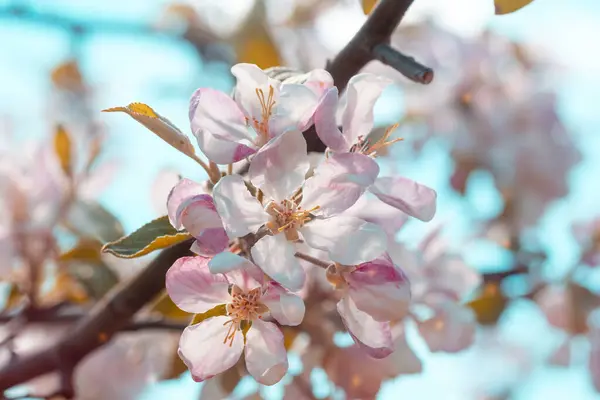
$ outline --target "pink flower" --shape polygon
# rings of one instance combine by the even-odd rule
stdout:
[[[167,201],[167,207],[169,219],[172,225],[177,229],[185,228],[196,240],[190,250],[197,254],[208,256],[216,254],[227,248],[229,240],[223,226],[221,219],[218,214],[211,196],[205,192],[202,186],[188,179],[181,179],[173,188],[169,194]]]
[[[237,64],[230,69],[237,80],[235,91],[235,100],[222,92],[207,88],[200,88],[191,97],[189,114],[192,132],[196,136],[200,148],[209,159],[218,164],[234,163],[255,153],[270,140],[290,129],[304,130],[310,125],[314,111],[324,90],[334,84],[331,77],[325,70],[316,70],[309,74],[306,84],[284,84],[271,78],[254,64]]]
[[[212,317],[185,329],[180,340],[179,355],[190,370],[195,381],[203,381],[232,367],[244,351],[246,364],[249,373],[261,384],[272,385],[278,382],[286,373],[288,366],[287,355],[283,342],[283,335],[274,323],[263,321],[264,317],[269,314],[281,324],[290,325],[297,325],[302,321],[304,314],[304,304],[299,297],[289,292],[274,282],[264,281],[262,272],[251,262],[232,253],[225,252],[217,255],[210,260],[202,257],[185,257],[176,261],[167,273],[166,286],[170,297],[179,308],[190,313],[203,313],[221,305],[225,305],[226,315]],[[211,274],[208,266],[219,269],[226,265],[229,272],[225,274]]]
[[[308,246],[328,251],[331,260],[347,265],[354,265],[371,260],[386,250],[385,232],[377,226],[357,218],[338,215],[354,204],[375,179],[379,170],[377,164],[370,158],[350,153],[333,155],[327,159],[314,171],[314,175],[305,181],[305,176],[309,166],[305,140],[299,131],[288,131],[269,142],[252,160],[249,172],[250,182],[264,194],[263,204],[250,194],[242,177],[237,175],[224,176],[215,186],[213,192],[215,204],[230,238],[242,237],[266,225],[271,234],[264,237],[252,247],[252,257],[266,274],[292,291],[302,288],[305,278],[304,271],[294,256],[295,250],[294,242],[298,241],[301,235]]]
[[[347,329],[357,344],[363,348],[370,355],[376,358],[383,358],[390,354],[393,350],[392,336],[389,321],[401,320],[407,315],[410,303],[411,294],[409,281],[400,268],[393,263],[389,255],[383,254],[374,260],[354,266],[334,265],[328,269],[328,279],[343,291],[342,299],[337,303],[337,309]]]

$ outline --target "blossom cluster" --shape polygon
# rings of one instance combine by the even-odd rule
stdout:
[[[376,159],[378,152],[400,139],[391,139],[393,127],[377,140],[370,140],[369,135],[373,127],[373,106],[391,81],[371,74],[360,74],[352,78],[345,93],[340,96],[331,76],[325,70],[315,70],[307,74],[303,83],[287,83],[272,79],[255,65],[239,64],[231,68],[237,81],[233,97],[212,89],[200,88],[191,97],[189,114],[192,131],[202,151],[210,161],[207,171],[212,181],[210,188],[183,178],[170,192],[167,203],[169,220],[176,229],[184,229],[196,239],[191,249],[197,256],[178,259],[170,269],[166,277],[167,292],[178,307],[199,317],[200,322],[189,326],[180,337],[179,354],[197,381],[203,381],[234,366],[244,351],[247,371],[261,384],[271,385],[281,380],[289,368],[280,325],[298,326],[304,318],[307,277],[305,260],[324,269],[321,273],[338,293],[337,311],[344,325],[358,346],[372,358],[385,358],[395,350],[391,327],[410,313],[411,285],[405,272],[388,251],[389,238],[384,225],[356,215],[354,205],[360,200],[376,198],[379,204],[423,221],[432,220],[436,209],[436,191],[401,176],[382,177]],[[320,139],[327,147],[325,155],[315,164],[309,154],[303,133],[313,124]],[[246,176],[233,173],[233,164],[249,163]],[[325,260],[315,258],[299,250],[325,255]],[[221,172],[218,165],[228,165],[226,174]]]

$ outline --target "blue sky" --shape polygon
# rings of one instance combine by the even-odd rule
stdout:
[[[196,87],[207,86],[227,90],[231,84],[224,65],[201,63],[190,46],[177,42],[166,36],[120,36],[95,32],[79,45],[72,43],[68,33],[54,28],[3,17],[0,21],[0,120],[9,115],[18,137],[46,135],[48,127],[47,102],[51,90],[47,72],[71,53],[75,45],[81,56],[83,71],[97,90],[95,105],[98,110],[135,101],[147,102],[182,128],[187,129],[187,104],[189,96]],[[416,0],[407,18],[414,19],[428,12],[450,29],[464,35],[471,35],[488,26],[511,37],[536,43],[545,48],[566,70],[564,78],[555,83],[560,95],[561,113],[577,139],[585,158],[571,176],[572,192],[567,198],[558,202],[544,223],[543,241],[551,251],[550,267],[557,271],[571,264],[576,254],[567,230],[571,219],[600,214],[600,158],[596,156],[600,150],[600,114],[598,110],[600,87],[600,54],[595,43],[600,36],[600,3],[596,0],[538,0],[517,13],[505,16],[493,16],[492,0]],[[203,175],[194,164],[123,115],[99,115],[111,133],[110,150],[105,157],[119,159],[122,166],[121,174],[102,198],[105,205],[121,218],[127,230],[131,230],[157,215],[148,200],[151,185],[158,172],[166,168],[172,168],[191,178],[199,178]],[[481,368],[482,361],[468,351],[457,356],[429,355],[417,336],[412,341],[425,363],[424,375],[404,377],[384,385],[380,398],[465,400],[464,385],[473,376],[494,380],[507,372],[501,368]],[[154,20],[165,1],[133,0],[123,1],[57,0],[51,1],[26,1],[36,11],[56,13],[70,18],[99,21],[125,21],[142,25]],[[515,394],[516,400],[532,400],[554,398],[595,399],[582,359],[576,361],[576,366],[568,370],[537,368]],[[516,302],[503,318],[500,331],[506,340],[524,346],[541,359],[561,336],[550,331],[539,312],[530,302]],[[351,18],[332,14],[328,25],[321,27],[328,30],[327,43],[334,48],[343,45],[360,25],[362,18],[359,14]],[[145,400],[172,398],[193,399],[198,386],[187,377],[179,381],[161,383],[147,392]],[[446,167],[444,159],[433,151],[425,169],[415,165],[406,173],[418,175],[420,170],[434,170],[433,166]],[[451,213],[461,209],[441,194],[440,210]],[[434,184],[438,176],[421,172],[424,183]],[[229,7],[244,7],[245,0],[235,0]],[[0,9],[12,2],[0,0]]]

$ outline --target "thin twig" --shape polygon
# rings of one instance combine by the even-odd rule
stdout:
[[[295,257],[306,261],[311,263],[324,269],[327,269],[330,265],[334,264],[330,262],[329,263],[318,259],[309,255],[299,252],[295,252]]]
[[[419,63],[412,57],[403,54],[386,43],[378,44],[373,50],[373,53],[376,59],[400,72],[406,77],[411,80],[418,83],[427,84],[431,83],[435,74],[432,69]]]

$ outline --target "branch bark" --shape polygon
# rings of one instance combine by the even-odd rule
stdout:
[[[133,315],[160,292],[165,286],[165,273],[178,258],[188,255],[191,241],[185,241],[161,252],[139,275],[129,282],[116,288],[94,307],[91,312],[77,323],[71,332],[52,348],[18,359],[0,370],[0,392],[44,374],[63,368],[67,365],[75,367],[80,360],[92,351],[104,344],[117,332],[127,327]],[[327,66],[340,92],[346,87],[349,80],[369,62],[375,59],[374,49],[377,45],[389,43],[391,35],[414,0],[382,0],[355,36]],[[309,151],[323,152],[325,148],[312,128],[306,134]]]

